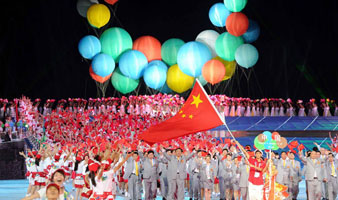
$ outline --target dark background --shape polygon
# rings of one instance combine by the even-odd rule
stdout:
[[[260,55],[258,63],[250,70],[239,68],[233,78],[228,84],[226,90],[219,90],[215,93],[224,92],[228,95],[249,97],[253,98],[276,97],[297,99],[324,98],[338,99],[338,53],[337,48],[338,8],[336,0],[309,1],[301,0],[248,0],[248,4],[243,11],[248,17],[257,21],[261,28],[261,35],[253,45],[257,47]],[[88,71],[89,63],[83,59],[78,52],[77,45],[80,39],[86,35],[95,33],[86,20],[78,14],[76,7],[76,0],[36,0],[32,1],[7,1],[1,5],[0,58],[0,98],[7,98],[19,97],[23,95],[33,98],[56,98],[81,97],[85,98],[96,97],[97,93],[95,82],[90,78]],[[223,31],[214,27],[209,20],[208,15],[209,8],[220,0],[122,0],[112,7],[116,12],[116,17],[112,16],[111,22],[106,27],[119,26],[127,30],[134,40],[143,35],[151,35],[159,39],[161,43],[170,38],[176,37],[190,42],[202,31],[208,29]],[[107,96],[117,95],[110,83],[107,90]],[[144,82],[140,93],[146,93]]]

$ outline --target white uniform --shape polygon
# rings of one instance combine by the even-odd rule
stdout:
[[[29,184],[34,185],[33,171],[34,172],[36,172],[35,165],[34,161],[35,162],[34,158],[27,158],[25,162],[26,162],[27,174],[27,179],[29,180]]]

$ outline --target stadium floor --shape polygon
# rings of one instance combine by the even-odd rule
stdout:
[[[24,197],[25,197],[28,185],[28,181],[26,180],[0,180],[0,199],[3,200],[19,200]],[[297,199],[301,200],[305,200],[306,199],[305,188],[305,184],[303,180],[300,184],[300,192]],[[71,191],[71,183],[67,183],[65,188],[69,191]],[[119,200],[123,200],[125,198],[121,196],[119,196],[115,199]],[[159,195],[156,200],[160,200],[162,199]],[[74,196],[74,191],[70,193]],[[185,199],[189,199],[187,196]],[[215,199],[220,199],[218,198],[212,198]]]

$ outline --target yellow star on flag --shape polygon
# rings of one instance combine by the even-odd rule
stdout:
[[[192,94],[193,98],[193,103],[192,101],[191,105],[195,104],[197,109],[198,107],[198,105],[203,102],[200,98],[200,94],[199,93],[197,97],[193,95]]]
[[[182,109],[181,111],[180,109],[179,114],[183,113]]]
[[[189,118],[192,119],[193,117],[193,115],[189,115]]]
[[[184,114],[183,113],[182,118],[185,118],[187,116]]]

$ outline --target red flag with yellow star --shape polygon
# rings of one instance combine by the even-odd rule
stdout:
[[[197,79],[196,82],[189,97],[183,106],[177,114],[171,118],[159,124],[152,126],[140,135],[139,134],[139,139],[143,140],[148,143],[152,144],[173,139],[195,133],[202,131],[206,131],[224,124],[224,119],[220,115],[211,101],[208,96],[204,89],[201,85]]]

